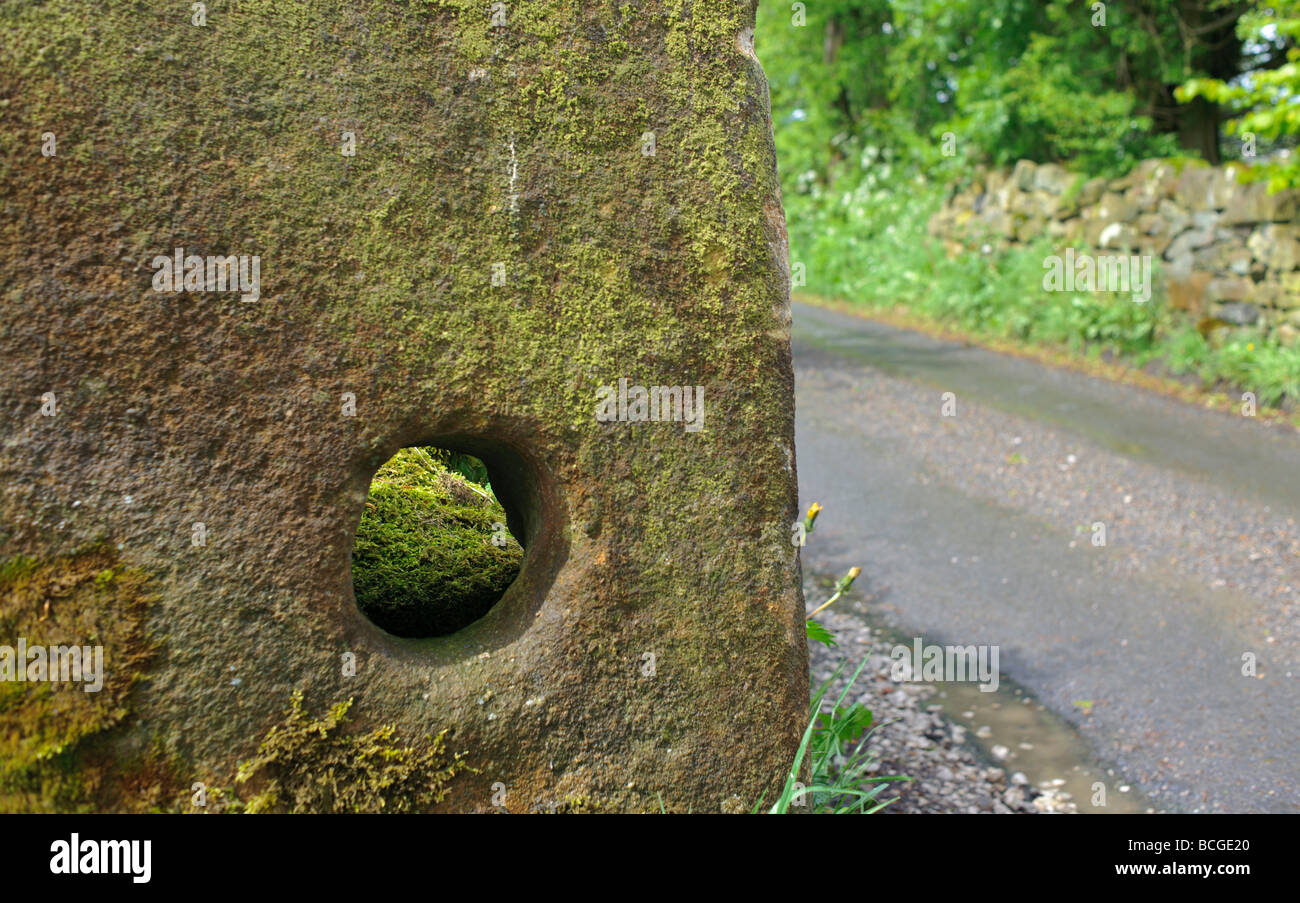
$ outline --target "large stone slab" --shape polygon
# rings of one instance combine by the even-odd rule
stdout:
[[[147,0],[137,3],[4,4],[0,29],[0,386],[0,626],[54,643],[105,643],[106,697],[22,686],[6,714],[2,808],[210,808],[507,809],[736,810],[776,791],[797,746],[808,701],[802,600],[790,527],[796,516],[787,254],[765,81],[752,49],[753,3],[367,2],[348,0],[252,0],[206,6]],[[483,457],[527,552],[521,576],[483,620],[448,636],[404,640],[379,631],[355,607],[348,560],[372,473],[401,446],[450,446]],[[602,387],[701,387],[699,423],[599,421]],[[167,283],[168,259],[243,256],[249,282],[239,291],[202,277]]]

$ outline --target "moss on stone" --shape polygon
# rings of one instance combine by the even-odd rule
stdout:
[[[506,512],[490,493],[447,469],[422,448],[400,450],[375,476],[357,534],[353,558],[353,584],[359,608],[377,625],[395,634],[414,638],[449,634],[484,616],[519,574],[523,552],[517,541],[505,531]]]
[[[445,730],[419,748],[399,744],[394,727],[384,726],[364,734],[349,734],[340,729],[353,700],[337,703],[322,717],[314,720],[303,712],[301,690],[293,695],[285,723],[272,728],[254,758],[240,764],[236,782],[253,793],[241,807],[244,812],[341,813],[419,812],[429,809],[445,798],[447,785],[460,769],[459,756],[448,756],[445,747]]]
[[[239,705],[194,709],[212,679],[195,661],[239,662],[243,675],[317,675],[307,691],[331,699],[324,659],[352,638],[356,614],[335,603],[346,594],[346,561],[359,498],[339,487],[379,450],[420,435],[478,433],[525,449],[559,486],[551,515],[571,531],[557,588],[535,581],[543,613],[525,633],[483,631],[463,662],[377,654],[352,714],[361,724],[415,730],[431,709],[512,785],[523,775],[557,775],[557,753],[582,752],[588,764],[574,785],[612,808],[644,808],[654,797],[628,787],[625,747],[665,731],[675,739],[638,762],[637,787],[664,787],[668,808],[715,808],[718,793],[756,795],[789,765],[807,695],[797,573],[784,532],[795,512],[791,378],[780,261],[780,205],[761,75],[737,44],[753,20],[753,2],[510,2],[508,28],[494,28],[481,0],[252,0],[210,9],[207,27],[190,26],[187,8],[157,0],[126,4],[0,2],[0,195],[0,296],[15,313],[0,330],[0,364],[17,399],[49,392],[51,366],[66,377],[67,412],[38,432],[17,403],[0,414],[14,440],[0,454],[15,486],[0,503],[0,538],[8,551],[41,551],[50,531],[29,517],[81,498],[156,575],[169,602],[158,618],[171,652],[151,724],[219,780],[259,727],[278,719],[276,696],[243,692]],[[708,427],[688,437],[659,423],[632,430],[594,422],[595,391],[621,378],[708,387]],[[149,289],[150,260],[181,246],[194,253],[260,255],[264,280],[261,303],[242,305],[229,294],[160,296]],[[544,732],[485,726],[475,700],[488,680],[508,699],[544,689],[555,699]],[[108,506],[109,496],[147,473],[159,475],[151,515]],[[186,548],[191,521],[209,520],[219,499],[233,522],[204,553]],[[652,648],[675,677],[648,685],[627,662]],[[106,419],[131,409],[158,412],[121,435]],[[736,754],[733,722],[772,724]],[[436,676],[440,693],[408,703],[410,685]],[[337,416],[342,392],[356,393],[359,417]],[[59,157],[40,157],[39,135],[59,135]],[[344,131],[356,133],[356,156],[339,153]],[[655,133],[656,155],[642,154],[642,133]],[[495,263],[506,264],[507,283],[493,284]],[[263,611],[272,596],[289,611]]]
[[[157,763],[139,762],[137,768],[100,768],[102,740],[128,717],[130,691],[140,678],[151,651],[145,635],[146,575],[138,571],[119,568],[114,550],[104,547],[43,562],[29,557],[13,557],[0,563],[0,643],[15,650],[20,638],[30,647],[103,646],[102,688],[87,693],[85,681],[0,679],[0,811],[73,811],[102,806],[121,797],[130,798],[128,808],[147,808],[167,796],[167,791],[139,795],[139,787],[124,793],[125,784],[167,784],[143,779],[145,772],[158,772]]]

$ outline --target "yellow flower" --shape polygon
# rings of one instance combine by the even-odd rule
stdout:
[[[813,531],[815,520],[823,507],[818,503],[814,502],[809,508],[803,523],[805,533]]]

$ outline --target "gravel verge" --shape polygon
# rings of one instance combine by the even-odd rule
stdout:
[[[867,663],[843,704],[858,702],[872,711],[875,729],[866,746],[877,756],[871,772],[881,775],[908,775],[913,781],[890,783],[879,799],[897,798],[882,813],[932,813],[1076,813],[1077,804],[1061,791],[1033,786],[1022,773],[1011,773],[985,760],[978,749],[969,742],[967,729],[949,720],[932,700],[936,690],[931,684],[895,682],[890,677],[892,641],[875,634],[857,618],[828,609],[817,616],[818,621],[836,634],[837,647],[810,642],[810,672],[813,688],[819,687],[844,663],[822,706],[827,711],[865,657]],[[817,598],[818,591],[810,585],[805,588],[809,599]]]

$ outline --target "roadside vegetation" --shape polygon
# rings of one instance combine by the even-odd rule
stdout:
[[[872,711],[859,702],[845,703],[867,663],[864,658],[832,704],[827,705],[828,693],[848,663],[846,659],[813,695],[809,722],[779,796],[768,810],[769,814],[788,814],[795,810],[818,814],[874,814],[894,801],[879,799],[891,782],[912,780],[905,776],[883,776],[871,774],[877,757],[867,744],[877,726]],[[806,634],[809,641],[836,646],[835,636],[813,617],[846,594],[861,571],[855,566],[837,582],[830,597],[816,609],[806,621]],[[813,503],[802,522],[802,534],[805,538],[813,532],[822,505]],[[806,763],[808,783],[801,781]],[[761,809],[764,804],[761,800],[754,811]]]
[[[831,0],[807,7],[801,26],[785,4],[760,4],[757,47],[769,78],[797,295],[846,303],[870,313],[902,312],[920,325],[1087,358],[1105,358],[1220,391],[1252,390],[1261,404],[1294,410],[1300,399],[1300,345],[1288,347],[1250,327],[1207,334],[1170,312],[1158,273],[1155,296],[1144,305],[1102,293],[1042,292],[1043,258],[1059,252],[1049,241],[1008,249],[995,247],[950,257],[942,243],[926,234],[927,222],[952,186],[968,182],[980,167],[1007,167],[1019,159],[1061,163],[1084,177],[1119,176],[1147,157],[1200,158],[1215,164],[1241,159],[1245,133],[1251,134],[1250,178],[1267,179],[1273,191],[1300,185],[1295,148],[1300,131],[1299,3],[1154,0],[1112,5],[1106,25],[1094,24],[1089,4],[1059,0]]]
[[[1206,335],[1167,307],[1158,276],[1153,300],[1143,305],[1094,292],[1042,292],[1043,258],[1058,252],[1047,240],[1028,246],[948,257],[941,243],[925,234],[926,221],[941,203],[943,188],[920,175],[911,175],[907,192],[879,185],[893,175],[887,170],[866,173],[856,187],[833,199],[810,197],[803,203],[787,203],[793,260],[805,267],[807,300],[839,300],[868,312],[903,311],[911,317],[979,339],[1003,340],[1095,358],[1117,359],[1132,366],[1189,378],[1206,389],[1254,391],[1261,405],[1294,407],[1300,398],[1300,347],[1285,347],[1252,328],[1237,328],[1227,335]]]

